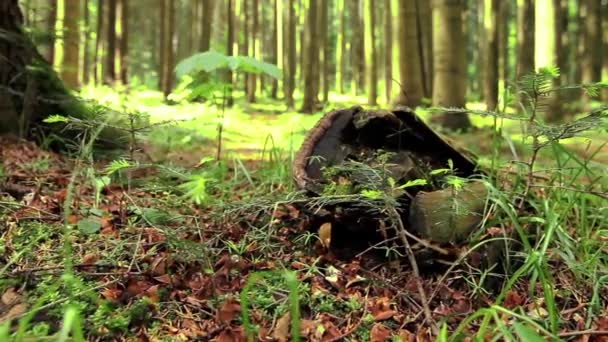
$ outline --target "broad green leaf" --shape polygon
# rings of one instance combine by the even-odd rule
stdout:
[[[540,335],[522,323],[517,322],[513,324],[514,328],[517,333],[522,339],[522,341],[535,342],[542,342],[546,340]]]
[[[179,62],[175,69],[176,74],[178,78],[188,74],[195,74],[202,71],[207,72],[212,72],[216,70],[228,67],[229,60],[227,56],[215,51],[212,50],[196,54],[195,54]]]
[[[60,115],[51,115],[49,116],[43,120],[43,122],[48,123],[58,123],[62,122],[65,123],[69,122],[69,119],[67,117]]]
[[[423,179],[413,179],[415,180],[410,180],[408,181],[404,184],[398,187],[400,189],[404,189],[410,187],[417,186],[421,186],[426,185],[428,184],[427,180]]]
[[[80,231],[86,234],[94,234],[100,231],[102,227],[101,222],[97,219],[93,217],[89,217],[81,220],[77,223],[77,226]]]

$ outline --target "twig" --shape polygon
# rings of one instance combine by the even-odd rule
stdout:
[[[584,330],[580,331],[576,331],[566,332],[558,334],[559,337],[573,337],[585,335],[607,335],[608,337],[608,330]]]
[[[421,279],[419,269],[412,249],[407,239],[406,231],[400,216],[395,208],[389,205],[389,210],[399,228],[398,232],[405,247],[410,264],[416,280],[419,294],[421,298],[421,303],[426,320],[430,326],[434,334],[438,337],[439,331],[432,317],[432,315],[424,288]]]

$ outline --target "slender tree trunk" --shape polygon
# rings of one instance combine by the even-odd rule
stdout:
[[[460,43],[464,41],[462,26],[462,16],[463,6],[462,1],[446,0],[433,0],[432,5],[433,21],[434,25],[433,36],[434,68],[433,105],[441,107],[464,107],[466,103],[466,69],[465,52]],[[465,129],[470,126],[470,122],[466,114],[445,113],[439,119],[440,123],[445,127],[453,129]]]
[[[414,108],[420,104],[423,96],[423,85],[422,70],[423,70],[420,53],[420,49],[416,9],[416,5],[415,0],[399,0],[399,33],[400,39],[399,50],[400,54],[399,56],[400,84],[399,94],[395,100],[395,104],[408,106]]]
[[[518,4],[517,33],[517,69],[516,76],[519,81],[524,75],[531,74],[535,68],[534,51],[531,47],[535,45],[535,41],[534,37],[535,31],[535,19],[534,0],[523,0]]]
[[[165,5],[161,7],[161,11],[164,10],[164,18],[163,22],[164,26],[163,31],[164,34],[162,40],[163,45],[160,47],[164,51],[163,55],[162,72],[162,90],[164,98],[167,99],[172,90],[173,84],[173,74],[175,50],[174,45],[175,11],[175,4],[174,0],[163,0]]]
[[[82,36],[83,53],[82,72],[82,76],[83,84],[87,85],[90,81],[90,44],[90,34],[91,30],[90,28],[91,24],[89,6],[89,0],[84,0],[83,6],[84,20],[84,28]]]
[[[257,51],[259,43],[258,39],[259,23],[259,0],[253,0],[252,15],[251,40],[251,56],[258,59],[258,51]],[[248,102],[253,103],[256,101],[256,90],[258,82],[255,74],[250,73],[247,78],[249,83],[247,96]]]
[[[486,0],[486,12],[490,17],[485,19],[486,34],[487,40],[487,44],[485,62],[486,60],[485,71],[485,91],[484,89],[486,108],[491,111],[496,109],[498,100],[499,53],[499,15],[500,10],[499,8],[501,0]]]
[[[365,66],[364,43],[364,28],[361,22],[360,0],[349,0],[349,5],[350,24],[352,32],[351,41],[351,65],[353,72],[354,84],[354,95],[358,94],[364,91],[365,87]]]
[[[285,85],[285,97],[288,108],[294,108],[294,102],[293,95],[295,88],[296,66],[296,22],[297,20],[295,10],[295,0],[289,0],[288,5],[288,29],[286,43],[287,41],[287,61],[288,69],[286,70],[287,76],[287,81]]]
[[[377,49],[375,35],[375,6],[371,0],[365,0],[366,14],[365,35],[366,33],[365,46],[368,84],[367,88],[368,92],[368,105],[375,106],[377,105],[377,85],[378,81],[377,70]]]
[[[203,5],[203,9],[201,24],[202,25],[201,32],[200,51],[204,52],[210,50],[210,44],[213,26],[213,18],[214,4],[214,0],[202,0]]]
[[[57,0],[48,0],[48,10],[44,18],[44,30],[47,30],[49,34],[48,38],[46,40],[42,50],[42,54],[48,62],[52,65],[54,64],[55,54],[55,35],[56,30],[55,27],[57,19]]]
[[[271,51],[271,63],[277,65],[278,65],[279,43],[279,31],[281,28],[279,24],[279,18],[281,15],[280,10],[278,4],[278,0],[274,0],[273,7],[273,23]],[[278,90],[278,79],[272,79],[271,92],[271,98],[276,99]]]
[[[167,36],[166,32],[167,26],[166,22],[167,16],[167,0],[157,0],[160,2],[159,11],[160,24],[159,45],[159,49],[156,51],[159,51],[159,71],[158,88],[163,92],[165,81],[165,62],[167,54],[165,48],[167,45],[166,40],[165,42]]]
[[[385,85],[385,97],[386,103],[390,103],[392,96],[392,67],[393,69],[392,60],[392,54],[393,46],[392,42],[393,38],[392,29],[392,19],[391,0],[384,0],[384,30],[385,38],[384,36],[385,44],[385,62],[384,60],[385,67],[384,71]]]
[[[235,22],[234,13],[234,0],[227,0],[227,12],[228,20],[227,33],[227,37],[226,56],[233,56],[234,42],[234,20]],[[233,78],[233,72],[229,69],[226,73],[226,82],[229,86],[227,97],[227,105],[232,106],[234,102],[232,94]]]
[[[498,18],[497,22],[498,38],[498,95],[502,94],[506,88],[509,78],[509,41],[508,43],[509,33],[510,9],[508,1],[501,1],[498,5]]]
[[[602,8],[603,44],[603,49],[604,53],[602,57],[602,81],[608,83],[608,3],[604,3],[604,5]],[[602,102],[608,102],[608,88],[604,88],[602,91]]]
[[[600,16],[601,4],[601,0],[581,0],[581,9],[584,13],[585,19],[581,24],[583,25],[583,42],[582,64],[581,68],[582,74],[582,83],[589,83],[598,82],[601,78],[601,51],[602,41]],[[587,103],[590,99],[586,94],[583,99]]]
[[[249,43],[250,37],[249,30],[250,32],[250,8],[249,4],[251,0],[243,0],[242,6],[242,17],[243,35],[244,37],[242,45],[242,52],[239,54],[246,56],[251,56]],[[244,75],[243,80],[244,78],[244,85],[245,93],[248,94],[249,92],[249,79],[247,75]]]
[[[96,85],[100,83],[102,77],[103,51],[103,45],[104,39],[103,35],[104,29],[104,13],[105,9],[104,0],[98,0],[97,15],[97,31],[95,48],[94,57],[94,66],[93,70],[94,76],[94,82]]]
[[[116,27],[117,5],[117,0],[108,0],[108,8],[107,33],[106,37],[107,43],[106,59],[104,71],[104,83],[108,85],[113,83],[117,80],[116,73]]]
[[[329,93],[329,39],[328,35],[329,15],[329,11],[328,7],[330,4],[326,1],[320,1],[320,27],[321,31],[320,38],[322,61],[321,67],[319,70],[320,78],[322,86],[321,92],[322,94],[322,102],[327,104]]]
[[[337,16],[340,20],[339,25],[339,32],[337,33],[336,56],[336,64],[337,68],[336,77],[336,89],[340,94],[344,94],[344,80],[346,73],[346,15],[345,4],[346,0],[338,0],[337,5]]]
[[[317,0],[310,0],[306,29],[307,35],[306,40],[308,43],[305,50],[306,56],[306,63],[304,66],[304,98],[302,107],[300,111],[306,113],[310,113],[314,112],[316,103],[316,95],[314,87],[314,82],[316,62],[318,58],[318,40],[314,38],[317,37],[317,15],[318,5]]]
[[[67,86],[71,88],[78,88],[80,84],[79,81],[80,33],[79,27],[80,11],[81,11],[80,0],[71,0],[68,5],[66,1],[64,0],[64,27],[65,29],[63,41],[63,60],[61,64],[61,76]]]
[[[431,0],[415,0],[417,24],[418,44],[419,55],[421,56],[422,73],[423,97],[432,98],[433,80],[433,52],[432,31]]]
[[[120,16],[120,20],[121,28],[119,39],[119,45],[120,77],[121,81],[123,85],[128,85],[128,71],[129,53],[128,49],[129,31],[129,0],[118,0],[118,11]]]
[[[560,35],[560,32],[556,32],[556,9],[554,0],[536,0],[535,5],[535,63],[537,68],[549,67],[557,65],[557,58],[556,54],[558,49],[556,37]],[[559,92],[555,92],[550,102],[546,116],[547,121],[560,121],[564,114],[561,107],[559,97]]]

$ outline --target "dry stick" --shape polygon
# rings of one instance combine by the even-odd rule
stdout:
[[[394,217],[394,221],[398,224],[399,228],[398,232],[406,250],[409,261],[416,280],[418,291],[421,298],[421,303],[426,320],[429,324],[435,336],[439,336],[439,331],[432,317],[432,315],[424,288],[421,279],[417,263],[412,249],[407,239],[406,231],[400,216],[394,207],[389,206],[390,214]]]
[[[561,333],[557,335],[560,337],[573,337],[585,335],[608,335],[608,330],[583,330],[581,331],[576,331]]]

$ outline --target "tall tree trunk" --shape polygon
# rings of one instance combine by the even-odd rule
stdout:
[[[273,64],[278,65],[279,58],[278,55],[280,50],[279,46],[280,44],[279,35],[279,31],[281,28],[279,21],[279,18],[281,15],[280,9],[278,5],[278,0],[274,0],[273,7],[273,19],[272,28],[273,26],[272,34],[271,53],[271,57],[270,62]],[[271,98],[276,100],[278,89],[278,79],[273,78],[271,83]]]
[[[604,3],[602,10],[603,44],[603,49],[604,53],[602,57],[602,78],[603,82],[608,83],[608,3]],[[608,102],[608,88],[604,88],[602,91],[602,101]]]
[[[91,24],[89,6],[89,0],[84,0],[83,6],[84,20],[84,30],[82,35],[83,55],[82,72],[82,76],[83,84],[87,85],[90,81],[90,44],[90,34],[91,30],[90,28]]]
[[[344,94],[344,81],[346,73],[346,11],[345,7],[346,3],[346,0],[338,0],[337,7],[337,16],[340,20],[339,25],[339,31],[337,34],[336,57],[337,72],[336,73],[336,89],[340,94]]]
[[[165,41],[167,37],[166,31],[167,27],[166,18],[167,20],[167,0],[157,0],[160,2],[159,9],[160,26],[159,43],[159,47],[157,50],[159,53],[159,57],[158,88],[163,92],[165,81],[165,62],[167,54],[165,47],[167,46],[167,42]]]
[[[585,19],[581,24],[583,25],[583,42],[582,65],[582,83],[589,83],[598,82],[601,78],[601,51],[602,41],[600,16],[601,4],[601,0],[581,0],[581,9],[584,13]],[[586,94],[584,97],[585,101],[590,101]]]
[[[367,76],[368,84],[367,88],[368,94],[368,105],[375,106],[377,105],[377,85],[378,81],[377,70],[377,49],[375,35],[375,6],[371,0],[365,0],[366,13],[365,36],[365,46],[367,70]]]
[[[79,23],[81,7],[80,4],[80,0],[73,0],[69,1],[69,6],[66,0],[64,0],[64,18],[63,59],[61,66],[61,76],[67,86],[71,88],[78,88],[80,84],[79,81],[79,58],[80,36]]]
[[[399,0],[399,34],[400,38],[399,53],[400,86],[399,93],[396,99],[395,104],[408,106],[414,108],[420,104],[423,96],[423,90],[422,65],[419,46],[420,48],[417,19],[415,0]]]
[[[209,50],[210,48],[211,35],[212,35],[213,22],[214,0],[202,0],[203,6],[203,10],[201,24],[202,25],[200,47],[200,51],[204,52]]]
[[[173,70],[175,62],[174,60],[175,56],[174,38],[175,26],[175,0],[161,0],[165,1],[164,8],[163,6],[165,19],[163,20],[164,24],[164,36],[162,40],[164,45],[160,48],[164,51],[163,65],[162,66],[163,79],[162,90],[164,98],[167,99],[172,90],[173,84]]]
[[[478,63],[476,66],[477,70],[477,77],[480,83],[479,92],[479,96],[481,100],[485,101],[485,85],[486,73],[487,41],[487,37],[485,23],[486,17],[487,17],[485,9],[486,5],[485,4],[486,0],[477,1],[477,18],[478,20],[476,28],[478,39],[477,43],[478,43],[477,47],[479,55],[478,56]]]
[[[227,0],[227,12],[228,20],[227,33],[227,37],[226,56],[233,56],[234,44],[235,39],[234,36],[234,23],[235,19],[234,14],[234,0]],[[234,102],[232,94],[233,78],[233,72],[229,69],[226,73],[226,79],[225,81],[229,86],[227,97],[227,105],[232,106]]]
[[[306,55],[304,68],[304,98],[302,107],[300,111],[306,113],[310,113],[314,112],[316,103],[315,82],[314,78],[315,76],[316,61],[318,60],[318,40],[316,39],[317,35],[317,16],[318,4],[317,0],[310,0],[308,14],[306,29],[307,35],[306,39],[307,43],[305,51],[306,51]]]
[[[57,18],[57,0],[48,0],[48,9],[45,16],[44,15],[43,29],[47,31],[49,35],[45,40],[42,50],[42,54],[48,62],[52,65],[54,64],[55,55],[56,27],[55,29]]]
[[[365,66],[364,43],[364,25],[360,22],[362,22],[360,7],[360,2],[363,0],[349,0],[349,5],[350,24],[352,32],[351,39],[351,65],[353,72],[354,95],[358,94],[364,91],[365,87]]]
[[[288,69],[286,70],[287,76],[285,87],[285,96],[288,109],[294,108],[294,102],[293,95],[295,88],[296,66],[296,22],[297,20],[295,10],[295,0],[288,0],[288,30],[286,39],[287,45],[287,63]]]
[[[433,82],[433,56],[432,29],[431,4],[431,0],[415,0],[417,19],[417,28],[419,51],[419,55],[421,56],[423,93],[424,97],[431,98],[432,96]]]
[[[463,4],[461,0],[433,0],[432,7],[434,29],[433,35],[434,68],[433,105],[441,107],[464,107],[466,103],[466,69],[465,52],[460,43],[464,41],[462,26],[462,18]],[[465,129],[470,126],[470,122],[466,114],[444,113],[438,120],[445,127],[453,129]]]
[[[498,18],[497,22],[498,38],[498,81],[499,79],[498,90],[499,97],[505,90],[509,81],[509,40],[508,42],[509,34],[510,10],[510,6],[508,1],[500,1],[498,9]]]
[[[560,35],[560,32],[556,32],[556,9],[554,0],[536,0],[535,6],[535,60],[536,68],[539,69],[544,67],[557,66],[557,49],[560,47],[556,45],[557,40],[556,37]],[[559,96],[559,92],[554,92],[553,97],[550,101],[546,115],[547,121],[560,121],[563,117],[563,112],[560,103]]]
[[[121,29],[119,39],[119,45],[120,77],[121,81],[123,85],[128,85],[128,73],[129,53],[128,49],[129,31],[129,0],[118,0],[118,11],[120,18]]]
[[[322,85],[321,94],[322,92],[322,102],[327,104],[329,93],[329,67],[330,63],[329,48],[329,38],[328,34],[329,16],[329,11],[328,7],[330,3],[326,1],[320,1],[320,25],[321,30],[320,39],[322,59],[322,65],[319,69],[320,78]]]
[[[239,55],[247,56],[251,56],[249,43],[250,37],[249,30],[250,32],[250,8],[249,4],[251,0],[243,0],[242,5],[242,18],[243,34],[242,51]],[[244,85],[245,93],[248,94],[249,92],[249,79],[247,75],[244,75],[243,80],[244,78]]]
[[[252,13],[251,40],[251,56],[255,58],[259,58],[258,52],[259,46],[258,36],[259,26],[259,0],[253,0]],[[248,84],[249,82],[247,96],[248,102],[253,103],[256,101],[257,75],[250,73],[247,78],[248,78]]]
[[[384,63],[385,69],[384,67],[385,89],[385,99],[386,103],[390,103],[392,96],[392,67],[393,69],[392,60],[392,54],[393,46],[392,42],[393,38],[392,29],[392,24],[393,22],[392,17],[391,0],[384,0],[384,28],[385,52],[384,56],[385,58]]]
[[[530,74],[535,71],[534,49],[531,47],[535,46],[535,17],[534,0],[524,0],[518,3],[517,32],[517,67],[516,76],[519,81],[524,75]]]
[[[499,53],[499,28],[500,6],[501,0],[486,0],[485,6],[486,12],[484,12],[490,16],[485,18],[486,35],[487,39],[486,55],[485,59],[486,63],[484,71],[485,71],[485,91],[484,89],[486,108],[491,111],[496,109],[498,100]]]
[[[94,66],[93,70],[94,76],[94,82],[97,86],[102,78],[103,49],[103,45],[104,39],[103,35],[104,29],[104,13],[105,9],[104,0],[98,0],[97,13],[97,28],[95,49],[94,56]]]
[[[107,33],[106,38],[107,44],[106,59],[104,71],[104,83],[108,85],[113,83],[117,80],[116,73],[116,27],[117,5],[117,0],[108,0],[107,13],[108,14],[107,19]]]

